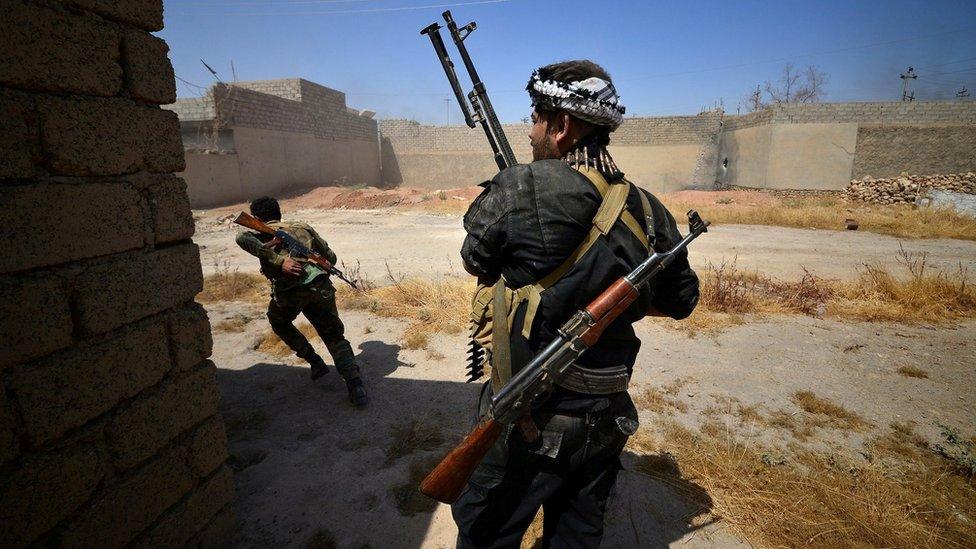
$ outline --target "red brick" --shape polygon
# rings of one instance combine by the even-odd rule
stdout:
[[[51,277],[6,276],[0,279],[0,324],[0,372],[6,365],[42,356],[71,344],[73,327],[67,298],[60,279]]]
[[[123,35],[122,54],[126,88],[131,97],[157,104],[168,104],[176,101],[175,73],[168,57],[169,49],[165,41],[142,31],[129,30]]]
[[[108,19],[131,24],[148,31],[157,31],[163,29],[163,0],[60,0],[64,3],[77,6],[94,12]]]
[[[117,27],[98,18],[70,13],[64,10],[51,9],[19,0],[4,0],[3,5],[3,16],[0,20],[0,83],[33,90],[80,93],[107,96],[115,95],[122,88],[122,71],[119,61],[120,34]]]
[[[105,332],[144,317],[161,312],[176,305],[192,301],[194,296],[202,290],[202,274],[198,247],[191,242],[146,253],[141,252],[122,255],[118,259],[88,268],[75,279],[75,292],[72,297],[80,330],[88,334]]]
[[[38,137],[38,123],[33,99],[27,94],[0,89],[0,118],[3,122],[4,129],[0,134],[0,179],[9,178],[31,178],[35,173],[35,164],[41,161]]]
[[[0,255],[0,272],[9,272],[68,262],[79,259],[99,256],[142,247],[145,243],[147,235],[145,218],[148,214],[142,195],[131,186],[120,183],[100,183],[96,184],[49,184],[0,187],[0,203],[4,204],[6,222],[0,224],[0,242],[5,242],[5,253]]]
[[[157,321],[111,337],[95,345],[82,344],[77,348],[22,366],[11,374],[9,385],[19,404],[30,439],[36,446],[55,440],[68,430],[77,427],[110,410],[118,403],[159,382],[170,368],[170,359],[166,344],[165,325]]]
[[[225,462],[228,456],[227,451],[227,440],[223,422],[220,416],[216,416],[200,427],[192,434],[189,445],[193,470],[198,477],[205,477]]]
[[[88,445],[58,451],[27,459],[21,467],[0,483],[0,539],[6,547],[23,547],[46,532],[72,513],[88,500],[103,476],[96,450]]]
[[[121,99],[80,98],[74,97],[65,98],[47,97],[39,102],[39,109],[44,147],[43,151],[48,169],[55,174],[75,176],[106,175],[121,175],[143,170],[158,173],[181,171],[185,166],[178,117],[174,112]]]
[[[187,465],[185,448],[177,447],[165,453],[136,472],[100,493],[89,509],[68,526],[61,539],[63,547],[122,547],[132,540],[142,531],[148,527],[164,512],[179,501],[193,486],[191,474]]]
[[[163,517],[137,545],[143,547],[157,547],[164,548],[185,546],[187,541],[195,534],[202,531],[220,511],[231,503],[234,494],[233,475],[225,466],[210,478],[182,503]]]
[[[187,371],[197,366],[211,355],[213,342],[209,320],[205,309],[197,303],[192,303],[174,313],[171,318],[169,325],[170,343],[174,358],[174,365],[178,371]]]
[[[120,469],[130,468],[154,454],[162,447],[192,426],[217,412],[219,398],[215,378],[215,368],[211,362],[207,366],[180,379],[162,386],[158,393],[147,395],[120,410],[110,422],[107,431],[109,446],[115,466]]]

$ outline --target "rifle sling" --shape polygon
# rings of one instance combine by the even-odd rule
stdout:
[[[522,335],[526,340],[530,338],[534,321],[541,299],[541,293],[554,284],[569,272],[592,247],[600,237],[609,233],[617,220],[621,220],[649,252],[653,239],[653,221],[649,202],[641,190],[637,189],[648,226],[646,233],[630,212],[626,210],[626,201],[632,184],[624,179],[609,183],[598,170],[584,167],[578,170],[588,178],[600,193],[603,199],[592,221],[592,227],[587,235],[574,251],[561,265],[537,282],[514,290],[507,289],[503,278],[499,278],[493,289],[492,310],[492,344],[491,355],[493,388],[497,393],[511,378],[511,344],[510,337],[515,311],[523,301],[528,302],[522,328]]]

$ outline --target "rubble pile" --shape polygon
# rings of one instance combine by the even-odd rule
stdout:
[[[853,180],[845,190],[848,200],[859,201],[880,204],[915,204],[917,199],[925,197],[928,190],[935,189],[959,193],[976,194],[976,173],[972,172],[967,173],[940,175],[904,175],[897,177],[877,179],[867,176],[859,180]]]

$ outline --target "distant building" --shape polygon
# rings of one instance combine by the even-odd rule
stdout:
[[[219,84],[213,86],[204,97],[179,100],[166,107],[178,113],[186,157],[186,170],[180,174],[186,181],[191,204],[195,208],[245,201],[260,195],[278,193],[284,190],[317,186],[342,185],[381,185],[381,165],[377,127],[373,111],[359,111],[346,106],[344,93],[300,78]]]

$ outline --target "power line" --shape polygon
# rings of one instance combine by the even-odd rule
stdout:
[[[202,90],[206,90],[207,88],[208,87],[201,86],[188,81],[184,79],[177,75],[174,75],[176,79],[188,85]]]
[[[822,51],[797,54],[791,56],[744,63],[668,73],[659,73],[654,75],[622,79],[616,81],[627,81],[642,80],[664,76],[675,76],[723,70],[727,70],[772,63],[792,61],[797,58],[826,55],[901,43],[945,36],[946,35],[974,31],[976,27],[968,27],[955,30],[894,40],[873,43]]]
[[[487,4],[507,3],[514,0],[477,0],[467,2],[423,5],[379,8],[373,8],[298,12],[290,11],[268,12],[229,12],[217,11],[209,12],[193,11],[181,12],[188,14],[210,14],[256,16],[285,15],[313,15],[367,13],[396,12],[428,9],[478,5]]]

